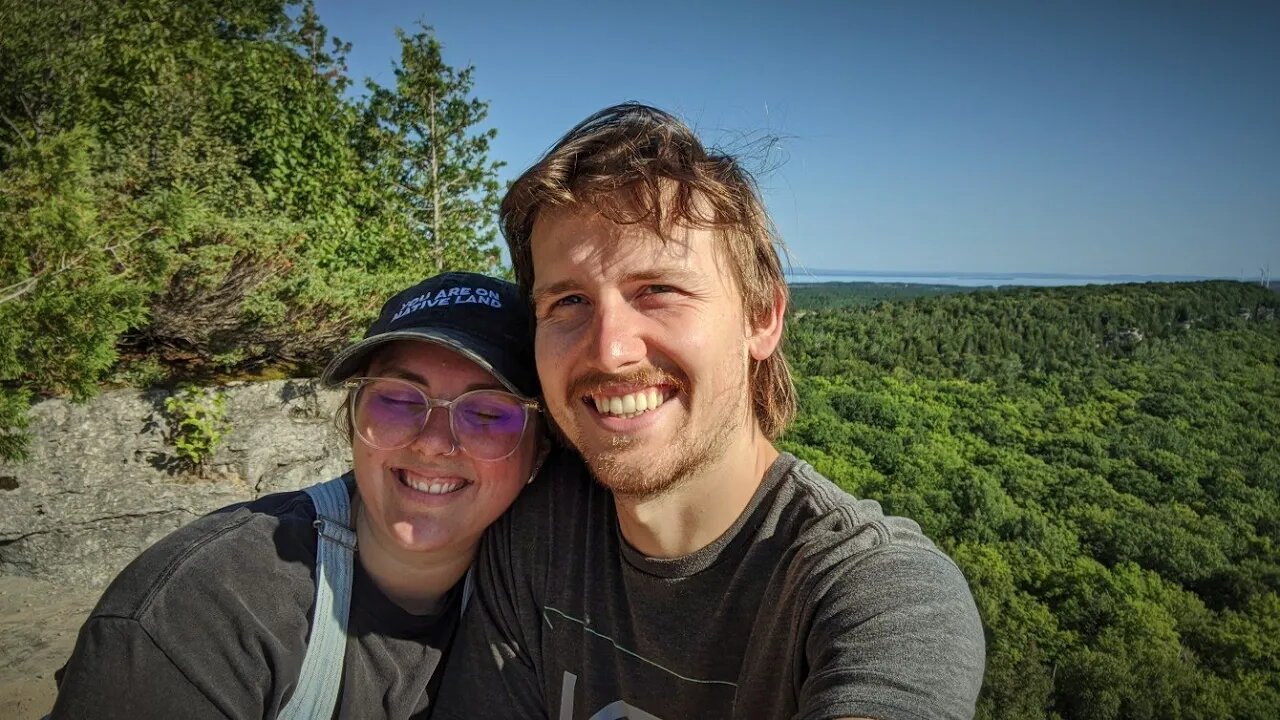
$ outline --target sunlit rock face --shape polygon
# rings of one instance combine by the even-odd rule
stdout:
[[[164,408],[167,391],[120,390],[103,394],[81,405],[57,398],[37,404],[31,411],[29,458],[21,462],[0,462],[0,574],[27,576],[62,583],[102,587],[141,550],[188,521],[226,505],[300,487],[341,474],[350,467],[350,450],[332,421],[342,393],[320,389],[312,380],[288,380],[257,383],[236,383],[220,388],[226,395],[226,417],[231,425],[211,458],[199,470],[182,461],[166,437],[169,427]]]

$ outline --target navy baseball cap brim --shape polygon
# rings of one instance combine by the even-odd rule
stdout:
[[[491,374],[509,391],[526,398],[535,398],[541,393],[533,357],[533,325],[530,307],[513,283],[477,273],[451,272],[431,277],[401,291],[389,299],[362,339],[339,352],[322,372],[321,380],[327,386],[334,387],[368,367],[369,356],[386,343],[407,340],[431,343],[453,351],[470,360]]]
[[[456,329],[446,328],[416,328],[389,332],[365,339],[343,350],[331,361],[322,374],[322,382],[327,386],[336,386],[354,375],[367,365],[369,356],[383,345],[401,340],[414,340],[438,345],[462,355],[490,373],[506,388],[513,393],[525,397],[529,396],[527,390],[520,387],[498,370],[488,358],[500,358],[508,356],[504,350],[483,339]]]

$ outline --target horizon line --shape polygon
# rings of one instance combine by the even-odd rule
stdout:
[[[1023,278],[1054,279],[1123,279],[1134,278],[1151,279],[1256,281],[1262,276],[1236,275],[1211,275],[1160,273],[1145,274],[1139,273],[1088,273],[981,271],[950,271],[860,270],[818,268],[807,268],[800,270],[792,269],[784,270],[784,275],[791,278],[822,275],[856,277],[906,277],[929,278],[963,278],[972,279],[995,278],[1001,279],[1018,277]]]

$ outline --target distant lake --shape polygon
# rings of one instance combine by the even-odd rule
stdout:
[[[792,272],[785,274],[788,284],[840,282],[853,282],[895,284],[939,285],[970,287],[1031,286],[1058,286],[1158,282],[1187,282],[1213,279],[1201,276],[1151,275],[1118,275],[1096,276],[1040,273],[1019,274],[1015,273],[889,273],[823,270],[815,270],[811,272]]]

